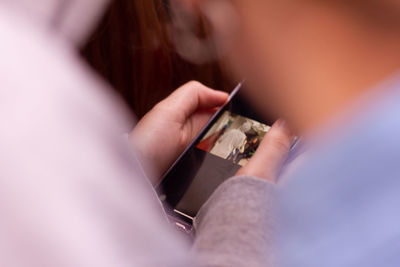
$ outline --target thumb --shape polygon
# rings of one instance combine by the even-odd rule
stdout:
[[[179,88],[163,101],[160,104],[168,107],[179,112],[182,116],[183,121],[185,121],[196,111],[200,109],[210,109],[218,107],[224,104],[228,99],[228,94],[220,91],[214,90],[203,85],[201,83],[192,81],[186,84]]]
[[[255,176],[272,182],[276,182],[277,176],[282,166],[288,155],[293,140],[293,136],[284,120],[280,119],[275,123],[265,136],[259,147],[254,155],[246,165],[238,171],[237,175]]]

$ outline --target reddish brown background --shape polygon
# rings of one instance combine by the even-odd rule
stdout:
[[[176,53],[168,38],[166,27],[169,18],[168,7],[166,1],[156,0],[114,0],[100,25],[82,52],[88,61],[122,96],[135,114],[140,118],[156,103],[171,93],[174,89],[191,80],[197,80],[213,88],[228,91],[231,87],[230,83],[225,78],[218,64],[214,63],[202,65],[195,65],[185,61]],[[154,43],[155,37],[159,45],[155,48]]]

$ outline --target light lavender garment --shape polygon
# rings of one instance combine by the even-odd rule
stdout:
[[[23,18],[28,22],[34,24],[71,43],[74,45],[80,45],[86,41],[86,39],[96,25],[109,1],[110,0],[24,0],[0,0],[0,5],[7,10],[7,13],[13,13],[21,19]]]
[[[202,265],[217,266],[261,266],[260,246],[264,246],[264,226],[251,215],[259,205],[258,200],[263,198],[262,191],[271,187],[268,183],[241,178],[243,191],[238,189],[238,180],[232,180],[233,186],[225,185],[224,193],[215,194],[208,208],[203,209],[204,223],[198,223],[199,231],[193,248],[166,223],[160,204],[131,152],[123,142],[122,133],[127,131],[133,121],[124,115],[125,111],[121,103],[111,92],[81,61],[71,43],[77,44],[81,42],[82,33],[66,30],[57,31],[50,26],[52,11],[40,13],[49,6],[63,2],[55,0],[44,0],[26,1],[11,0],[0,2],[0,95],[0,242],[0,266],[10,267],[85,266],[169,266],[173,267]],[[88,18],[74,19],[76,14],[85,14],[78,8],[68,21],[87,29],[92,10],[87,13]],[[249,239],[238,240],[237,236],[251,228],[252,235],[262,237],[256,239],[256,243]],[[230,246],[229,251],[240,251],[240,261],[235,259],[235,253],[222,253],[221,247]],[[77,6],[84,7],[83,2],[94,5],[95,1],[78,0]],[[248,191],[258,183],[259,190],[249,196]],[[210,233],[220,232],[219,237],[214,236],[211,243]],[[236,213],[232,214],[230,205],[237,205]],[[226,203],[225,197],[231,195],[232,202]],[[257,212],[263,218],[267,213]]]

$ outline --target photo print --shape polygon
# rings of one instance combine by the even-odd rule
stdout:
[[[226,111],[207,133],[197,146],[197,148],[234,163],[241,166],[245,166],[246,164],[254,154],[265,135],[271,127],[251,119]]]

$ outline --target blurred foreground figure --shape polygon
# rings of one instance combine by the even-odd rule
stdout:
[[[228,55],[225,59],[237,74],[248,79],[248,93],[261,110],[268,114],[273,113],[285,119],[302,137],[294,153],[303,153],[280,177],[279,201],[276,210],[280,216],[275,240],[271,242],[276,249],[278,266],[287,267],[351,267],[400,266],[400,163],[400,2],[396,0],[341,1],[331,0],[221,0],[192,0],[192,4],[197,5],[212,22],[221,51]],[[250,163],[253,171],[271,161],[261,160]]]
[[[134,121],[127,118],[121,104],[99,79],[81,62],[76,49],[82,44],[107,4],[96,0],[5,0],[0,2],[0,33],[2,40],[0,47],[0,116],[3,123],[0,127],[0,266],[8,267],[25,266],[37,267],[54,266],[61,267],[100,266],[172,266],[260,266],[265,262],[264,249],[267,234],[265,224],[269,202],[268,193],[273,184],[252,178],[238,177],[223,185],[202,210],[196,221],[196,234],[193,247],[180,239],[169,227],[161,207],[150,183],[144,176],[152,177],[151,169],[145,165],[146,175],[122,135]],[[204,109],[214,109],[226,101],[228,96],[195,83],[189,83],[158,106],[141,122],[131,140],[136,144],[141,161],[153,164],[155,173],[164,171],[198,132],[211,115]],[[154,184],[157,178],[150,178]]]

